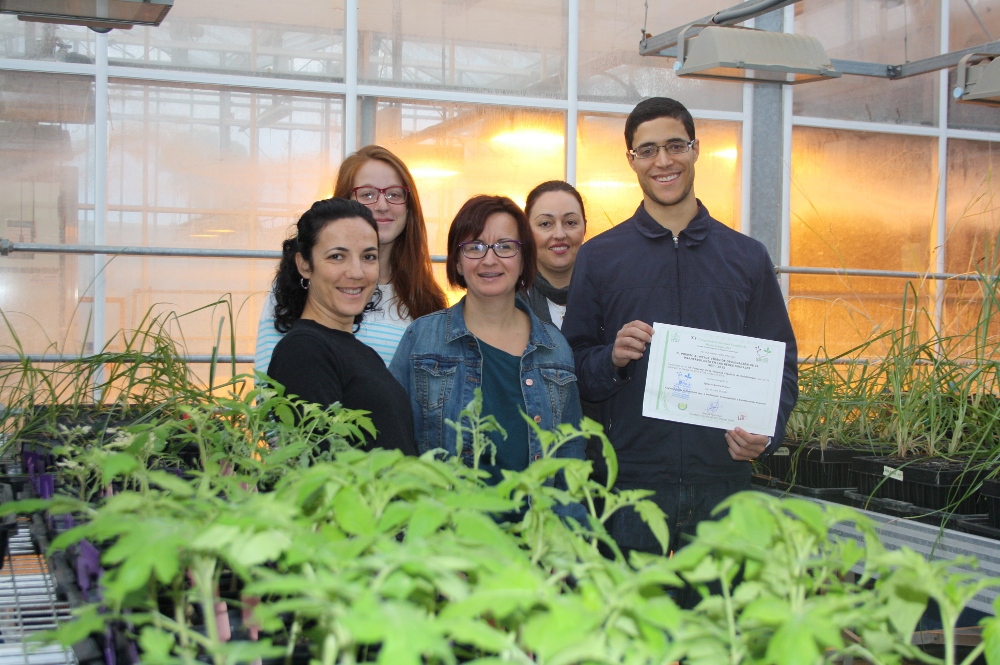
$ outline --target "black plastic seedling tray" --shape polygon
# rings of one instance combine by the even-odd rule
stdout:
[[[993,528],[1000,529],[1000,480],[994,479],[990,479],[983,482],[980,492],[986,504],[988,517],[988,525]]]
[[[941,511],[964,515],[987,513],[986,501],[979,492],[973,492],[973,488],[983,477],[991,472],[993,467],[937,458],[906,459],[895,457],[854,458],[851,468],[858,480],[858,494],[874,498],[887,499],[905,502],[926,510]]]

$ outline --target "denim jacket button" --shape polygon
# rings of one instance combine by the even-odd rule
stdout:
[[[533,418],[533,419],[536,423],[540,423],[542,419],[543,418],[539,415],[535,415]]]
[[[540,453],[536,453],[534,456],[534,460],[536,461],[540,459],[541,458],[541,454]]]
[[[525,384],[528,386],[532,386],[533,384],[533,379],[529,378],[525,380]]]

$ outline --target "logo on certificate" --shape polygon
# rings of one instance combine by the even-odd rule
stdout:
[[[749,415],[745,412],[740,412],[737,417],[738,422],[739,421],[746,421]]]
[[[686,410],[688,406],[687,403],[678,403],[677,406],[678,409],[684,411],[682,410]]]

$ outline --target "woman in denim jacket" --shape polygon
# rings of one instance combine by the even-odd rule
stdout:
[[[440,448],[455,455],[455,433],[444,420],[457,421],[460,412],[473,398],[475,388],[483,388],[484,415],[493,414],[508,433],[507,439],[494,435],[497,465],[479,464],[491,473],[490,483],[499,482],[501,469],[522,470],[541,457],[541,445],[519,413],[524,412],[543,429],[551,429],[564,422],[578,425],[582,417],[571,349],[556,327],[537,318],[524,303],[516,300],[516,292],[531,284],[536,272],[536,251],[531,230],[523,211],[507,197],[477,195],[460,209],[450,228],[448,238],[447,276],[451,285],[467,289],[467,295],[453,307],[416,319],[405,333],[389,369],[410,395],[419,452]],[[557,451],[557,456],[584,459],[584,439],[569,442]],[[463,458],[472,463],[471,441],[463,445]]]

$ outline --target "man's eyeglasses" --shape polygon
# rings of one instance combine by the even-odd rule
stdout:
[[[480,259],[485,257],[491,247],[498,258],[510,258],[517,255],[521,246],[521,242],[514,240],[503,240],[492,244],[488,244],[481,241],[469,241],[458,244],[464,256],[471,259]]]
[[[689,141],[675,140],[669,141],[662,145],[650,143],[641,145],[634,149],[628,151],[634,158],[641,159],[645,159],[654,158],[662,147],[667,153],[673,155],[682,154],[690,151],[696,141],[693,139]]]
[[[365,205],[371,205],[376,203],[380,194],[383,195],[387,203],[399,205],[406,203],[408,196],[408,190],[406,187],[398,186],[389,187],[384,189],[371,186],[365,186],[363,187],[356,187],[352,190],[355,200]]]

